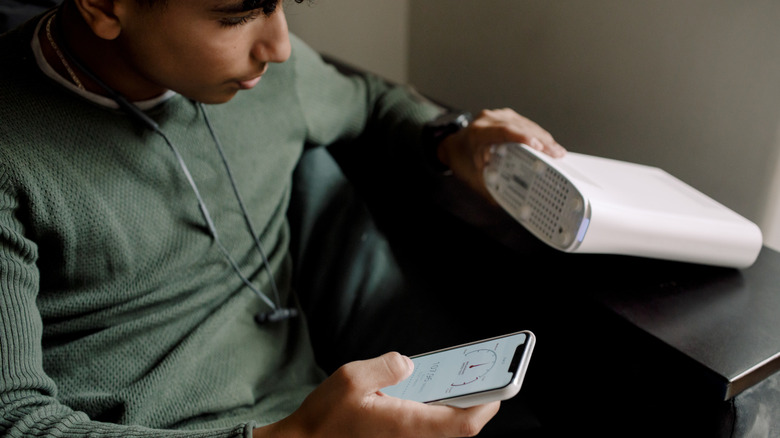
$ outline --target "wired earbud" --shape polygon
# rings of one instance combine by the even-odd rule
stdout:
[[[254,318],[257,323],[261,325],[267,322],[276,322],[296,317],[298,316],[298,311],[294,308],[280,308],[272,311],[257,313]]]
[[[211,137],[214,142],[227,173],[231,185],[256,248],[261,256],[264,269],[268,275],[274,296],[274,301],[255,286],[241,271],[239,267],[227,249],[222,243],[208,209],[192,176],[182,156],[156,122],[118,92],[106,84],[90,70],[80,63],[79,59],[70,52],[67,42],[62,33],[61,13],[57,23],[57,28],[61,41],[61,48],[79,70],[107,92],[111,99],[115,101],[119,107],[161,137],[172,151],[179,165],[196,197],[199,208],[211,235],[218,247],[233,269],[245,285],[270,307],[271,311],[259,312],[254,319],[259,324],[281,321],[299,316],[297,309],[281,307],[281,300],[274,276],[270,269],[270,263],[258,237],[238,190],[224,151],[208,117],[204,106],[201,102],[196,103],[202,114]]]

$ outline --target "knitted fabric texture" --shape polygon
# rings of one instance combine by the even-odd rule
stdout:
[[[207,231],[194,196],[166,142],[122,112],[93,104],[61,88],[38,70],[29,47],[33,23],[0,38],[0,363],[0,432],[1,436],[210,437],[250,436],[254,425],[274,422],[290,414],[324,376],[315,364],[303,318],[258,327],[252,316],[268,307],[244,285],[227,263]],[[437,109],[373,78],[342,76],[293,36],[293,57],[286,63],[272,66],[256,89],[240,92],[231,102],[206,108],[225,151],[238,187],[265,248],[285,307],[296,305],[289,287],[293,273],[288,250],[289,234],[286,215],[292,173],[305,145],[320,145],[358,136],[367,129],[415,145],[421,123],[434,115]],[[208,206],[222,240],[245,274],[259,289],[269,293],[269,279],[248,231],[221,161],[198,106],[180,95],[147,112],[180,150]]]

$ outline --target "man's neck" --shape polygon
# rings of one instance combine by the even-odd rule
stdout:
[[[41,43],[41,49],[46,60],[58,74],[85,90],[106,97],[110,96],[104,86],[95,81],[85,72],[86,68],[103,83],[129,100],[136,101],[152,99],[166,93],[166,89],[154,85],[135,74],[122,57],[122,52],[116,40],[106,40],[98,37],[86,23],[74,5],[66,2],[42,25],[38,36]]]

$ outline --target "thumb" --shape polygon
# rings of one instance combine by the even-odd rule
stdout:
[[[373,378],[373,383],[377,386],[376,390],[397,384],[411,375],[414,368],[414,363],[408,357],[395,352],[390,352],[376,358],[372,359],[366,361],[369,373]]]

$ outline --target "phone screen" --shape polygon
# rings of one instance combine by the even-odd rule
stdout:
[[[415,365],[412,375],[400,383],[382,389],[383,393],[400,398],[423,402],[432,402],[468,394],[502,388],[511,383],[518,369],[520,361],[526,350],[527,334],[523,332],[417,356],[411,358]]]

